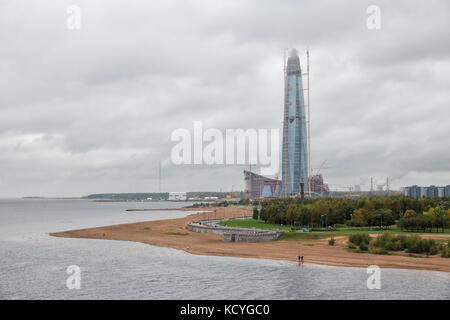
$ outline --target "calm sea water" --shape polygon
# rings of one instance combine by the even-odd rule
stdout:
[[[71,239],[51,237],[47,233],[72,229],[122,223],[182,217],[188,213],[181,211],[163,211],[125,212],[129,208],[148,208],[181,207],[187,203],[151,202],[106,203],[86,200],[0,200],[0,299],[7,299],[450,299],[450,273],[427,271],[382,269],[381,278],[382,288],[378,290],[369,290],[366,285],[367,277],[366,269],[324,266],[305,263],[301,268],[296,263],[257,259],[196,256],[181,251],[132,242],[88,239]],[[81,269],[81,290],[69,290],[66,286],[66,267],[77,264]]]

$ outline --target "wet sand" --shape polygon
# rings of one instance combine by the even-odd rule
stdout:
[[[227,218],[252,215],[246,208],[235,207],[213,208],[184,209],[196,211],[215,210],[211,212],[193,214],[183,218],[124,224],[51,233],[50,235],[57,237],[135,241],[157,246],[166,247],[183,250],[192,254],[252,258],[261,258],[279,260],[298,261],[298,256],[303,254],[305,262],[336,266],[365,267],[373,264],[383,268],[419,269],[450,272],[450,259],[438,256],[440,255],[415,257],[392,255],[379,255],[364,253],[357,253],[349,252],[346,248],[348,236],[335,236],[336,243],[333,247],[328,245],[328,239],[293,241],[280,240],[272,242],[248,243],[222,242],[222,235],[194,233],[186,229],[186,225],[189,221],[210,218]]]

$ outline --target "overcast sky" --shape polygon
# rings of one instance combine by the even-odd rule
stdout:
[[[371,175],[379,185],[390,176],[392,189],[407,185],[450,184],[450,1],[260,1],[44,1],[0,0],[0,197],[41,196],[78,196],[103,192],[158,192],[158,162],[162,161],[162,191],[222,191],[243,189],[243,166],[175,166],[170,159],[170,152],[175,143],[170,140],[171,133],[178,128],[193,130],[193,121],[202,120],[204,127],[221,129],[248,128],[281,129],[283,105],[283,48],[297,48],[304,69],[306,48],[310,50],[311,74],[311,153],[313,169],[328,160],[322,174],[333,190],[351,184],[361,184],[363,189],[369,189]],[[379,5],[381,12],[381,30],[369,30],[366,25],[368,5]],[[67,7],[74,4],[81,8],[81,30],[67,29]]]

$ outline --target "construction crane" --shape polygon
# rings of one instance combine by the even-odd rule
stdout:
[[[313,179],[314,176],[318,176],[320,173],[322,169],[327,169],[331,167],[326,167],[324,166],[327,161],[328,160],[324,160],[321,164],[319,168],[310,168],[312,169],[317,170],[314,174],[313,170],[312,173],[309,177],[308,180],[309,194],[310,198],[312,193],[313,193],[313,185],[316,185],[312,183]]]
[[[345,186],[338,184],[329,184],[329,186],[337,186],[337,188],[345,189],[347,190],[348,188],[349,194],[350,199],[352,197],[352,193],[353,187],[352,185],[346,186]],[[333,192],[331,189],[330,191],[330,195],[331,197]]]
[[[316,174],[319,174],[320,172],[327,160],[324,160],[320,166]]]
[[[286,77],[287,73],[286,72],[286,53],[288,49],[285,47],[283,58],[283,76],[284,80],[283,109],[284,114],[283,115],[283,149],[282,147],[283,155],[282,157],[283,161],[282,165],[283,167],[282,172],[282,176],[285,175],[282,187],[280,191],[280,197],[287,197],[287,179],[288,173],[287,171],[288,167],[287,146],[288,141],[287,138],[287,126],[286,126],[288,115],[286,95],[286,87],[287,89]]]
[[[311,161],[310,137],[310,76],[309,55],[309,47],[306,52],[307,56],[307,102],[308,115],[307,126],[307,137],[308,157],[308,177],[312,176]],[[308,189],[311,196],[311,179],[309,177],[308,181]]]
[[[315,174],[316,175],[318,175],[320,173],[321,169],[327,169],[331,167],[324,167],[324,166],[327,161],[328,160],[324,160],[320,166]],[[314,169],[316,168],[311,168]]]

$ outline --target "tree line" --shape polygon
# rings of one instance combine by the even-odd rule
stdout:
[[[345,224],[349,226],[377,226],[388,227],[397,223],[400,228],[408,230],[420,230],[424,231],[441,230],[445,232],[445,228],[450,228],[450,198],[427,198],[417,199],[405,197],[370,197],[362,199],[332,198],[314,198],[301,200],[297,198],[279,199],[266,199],[254,202],[259,209],[255,210],[254,217],[270,223],[296,226],[321,227],[335,226],[341,224]]]

